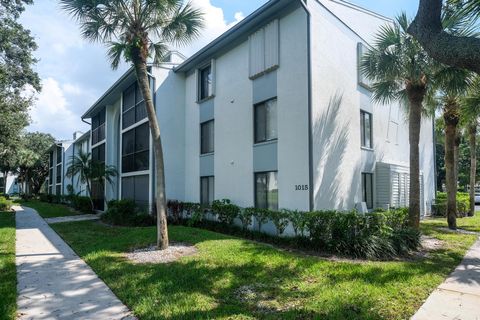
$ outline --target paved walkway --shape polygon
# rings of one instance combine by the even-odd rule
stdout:
[[[424,304],[412,318],[412,320],[480,320],[480,239],[474,245],[468,252],[461,264],[455,270],[429,297]]]
[[[85,215],[78,215],[61,217],[49,218],[45,218],[44,220],[49,224],[61,223],[66,222],[86,221],[93,220],[99,220],[99,216],[97,215],[91,214],[87,214]]]
[[[85,262],[79,258],[67,244],[63,241],[33,209],[18,207],[13,207],[17,211],[16,218],[16,258],[18,285],[18,319],[106,319],[134,319],[128,310],[111,291],[97,276]]]

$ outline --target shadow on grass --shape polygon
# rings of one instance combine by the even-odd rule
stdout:
[[[383,319],[389,316],[379,302],[387,296],[396,294],[385,289],[401,284],[414,283],[416,279],[425,275],[446,275],[462,260],[462,252],[444,250],[435,251],[428,259],[412,262],[386,262],[364,263],[332,262],[312,257],[304,257],[275,249],[271,247],[208,231],[184,227],[171,227],[169,231],[172,241],[189,243],[198,246],[199,255],[182,259],[174,263],[137,265],[127,262],[122,254],[134,248],[149,245],[155,241],[155,228],[113,228],[90,222],[78,222],[53,226],[128,306],[142,319],[202,319],[223,317],[249,319]],[[411,309],[405,309],[404,313],[395,315],[401,318],[410,316]],[[391,296],[390,300],[398,299],[397,303],[407,303],[400,298]],[[427,290],[433,289],[438,283],[433,283]]]

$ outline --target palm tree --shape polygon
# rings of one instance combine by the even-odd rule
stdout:
[[[462,107],[461,112],[461,121],[468,131],[470,152],[470,176],[469,187],[470,205],[469,216],[474,216],[475,212],[475,191],[477,171],[477,157],[476,153],[477,149],[477,143],[476,139],[479,117],[480,119],[480,76],[476,76],[472,81],[472,83],[466,95],[461,102]]]
[[[374,101],[381,103],[387,103],[398,101],[408,108],[410,155],[409,217],[411,227],[418,229],[420,218],[419,144],[423,104],[424,100],[432,93],[431,86],[433,79],[433,62],[415,39],[406,32],[410,22],[404,13],[396,18],[393,24],[381,27],[375,39],[373,48],[368,51],[362,59],[361,66],[361,72],[372,81],[371,87]]]
[[[447,216],[448,224],[450,229],[456,229],[456,218],[457,212],[456,201],[458,178],[459,147],[461,139],[461,133],[458,127],[460,120],[461,109],[460,104],[461,99],[466,93],[471,84],[472,72],[454,67],[442,65],[438,65],[438,69],[435,75],[435,83],[441,94],[441,99],[443,107],[443,117],[445,124],[445,157],[447,204]],[[452,7],[447,4],[442,17],[443,28],[451,34],[466,36],[475,34],[475,27],[465,14],[460,13]]]
[[[116,168],[110,165],[106,165],[102,162],[93,161],[91,158],[91,154],[83,151],[80,151],[77,155],[71,156],[67,167],[66,176],[72,178],[78,175],[77,186],[81,183],[86,185],[87,193],[91,203],[92,211],[94,210],[94,204],[91,196],[92,186],[93,183],[97,183],[104,185],[107,181],[111,186],[113,183],[113,178],[118,175]]]
[[[60,0],[64,9],[77,19],[81,26],[83,37],[94,42],[101,42],[109,45],[108,54],[111,60],[112,68],[116,69],[123,57],[125,61],[132,64],[146,105],[155,154],[157,226],[157,244],[160,249],[166,249],[168,245],[168,237],[166,215],[166,205],[164,167],[164,160],[159,126],[152,99],[147,70],[147,60],[152,56],[154,64],[161,62],[168,53],[168,44],[183,45],[188,43],[198,36],[203,24],[203,15],[201,11],[194,9],[190,3],[184,4],[184,0]]]

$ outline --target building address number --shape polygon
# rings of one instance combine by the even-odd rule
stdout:
[[[309,186],[307,185],[295,185],[295,191],[307,191],[309,190]]]

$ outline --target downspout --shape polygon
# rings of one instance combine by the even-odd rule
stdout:
[[[300,0],[300,3],[307,15],[307,65],[308,71],[308,142],[309,164],[309,210],[312,211],[314,210],[314,188],[313,159],[313,125],[312,121],[313,117],[312,112],[312,81],[311,40],[311,13],[307,5],[307,0]]]

